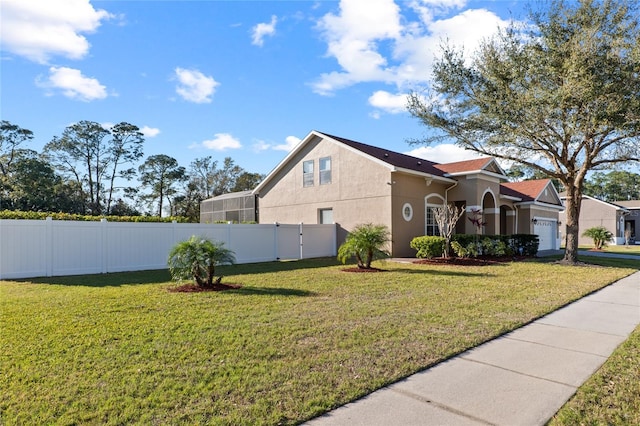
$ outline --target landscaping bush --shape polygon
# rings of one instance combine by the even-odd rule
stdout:
[[[365,269],[371,269],[371,263],[374,259],[385,258],[390,254],[382,248],[389,242],[390,234],[388,228],[383,225],[375,225],[371,223],[356,226],[348,235],[345,241],[338,249],[338,260],[344,264],[350,258],[355,256],[358,268]]]
[[[179,281],[189,279],[193,279],[199,287],[212,287],[216,284],[220,284],[222,276],[218,277],[214,283],[215,266],[222,264],[231,264],[235,263],[235,255],[233,251],[224,247],[224,243],[220,242],[215,242],[203,237],[192,236],[189,240],[180,242],[174,246],[170,252],[168,262],[170,272],[174,280]]]
[[[434,257],[441,257],[444,253],[445,242],[446,242],[444,237],[436,236],[421,236],[413,238],[410,243],[410,247],[417,250],[416,257],[421,258],[426,258],[430,259]]]
[[[478,257],[479,251],[478,245],[475,241],[470,241],[467,245],[463,245],[457,241],[452,241],[451,246],[457,256],[463,258],[474,257]]]
[[[594,248],[598,250],[603,249],[601,248],[606,247],[608,242],[612,241],[614,235],[603,226],[599,226],[597,227],[593,227],[588,229],[583,232],[582,236],[584,236],[592,239],[594,244]]]
[[[518,254],[526,256],[535,256],[538,250],[539,240],[537,235],[524,234],[504,235],[484,235],[482,236],[470,234],[457,234],[452,237],[452,248],[458,257],[475,257],[479,255],[492,256],[512,256]]]

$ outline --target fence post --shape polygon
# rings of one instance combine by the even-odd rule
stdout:
[[[101,243],[101,273],[108,273],[108,260],[109,262],[108,255],[109,250],[108,239],[108,234],[107,230],[108,222],[106,218],[102,218],[100,221]]]
[[[275,221],[274,226],[274,256],[277,262],[280,260],[279,254],[278,233],[279,223]]]
[[[53,220],[51,216],[48,216],[45,221],[45,256],[46,272],[46,276],[49,277],[53,276],[53,265],[54,261],[53,256],[53,249],[54,245],[53,236]]]
[[[299,244],[300,248],[299,259],[304,259],[303,254],[303,247],[304,243],[303,238],[303,224],[302,221],[299,225]]]

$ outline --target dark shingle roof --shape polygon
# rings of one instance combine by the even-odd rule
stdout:
[[[438,163],[433,162],[423,159],[381,148],[354,141],[322,132],[318,132],[366,154],[393,166],[410,170],[431,174],[437,176],[444,177],[443,171],[435,167]]]

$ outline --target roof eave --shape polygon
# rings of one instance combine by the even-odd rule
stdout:
[[[432,174],[426,172],[422,172],[414,170],[403,168],[398,167],[394,167],[391,172],[396,172],[408,174],[422,177],[446,183],[453,183],[457,182],[457,180]]]

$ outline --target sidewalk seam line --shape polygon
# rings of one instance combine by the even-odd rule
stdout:
[[[570,388],[577,389],[580,385],[578,386],[542,377],[536,376],[531,374],[525,373],[485,362],[464,357],[459,358],[466,361],[473,362],[479,364],[496,368],[505,371],[511,372],[519,375],[536,379],[548,382],[570,387]],[[603,363],[606,361],[607,357],[599,357],[604,359]],[[589,377],[594,374],[592,373]]]
[[[435,407],[454,414],[458,415],[489,426],[494,426],[495,424],[487,421],[487,420],[477,417],[444,404],[422,396],[415,393],[398,388],[389,388],[391,391],[418,401]]]
[[[608,356],[595,353],[572,349],[543,343],[511,337],[504,336],[505,340],[509,340],[521,342],[528,343],[545,347],[581,354],[591,355],[606,358],[608,358]]]

